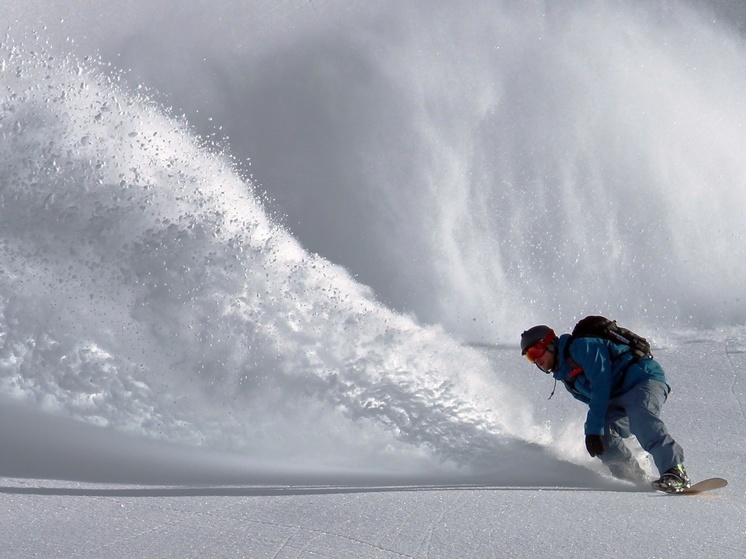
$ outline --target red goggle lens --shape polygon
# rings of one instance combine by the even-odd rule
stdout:
[[[547,350],[546,346],[542,343],[538,343],[528,348],[525,354],[527,358],[531,363],[535,363],[535,361],[544,355]]]

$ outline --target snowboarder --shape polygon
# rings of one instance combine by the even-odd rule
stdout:
[[[561,381],[572,395],[589,406],[585,424],[585,446],[591,457],[599,457],[615,477],[639,483],[644,480],[645,474],[638,462],[622,440],[634,435],[644,450],[650,453],[661,477],[652,483],[656,489],[672,492],[688,488],[691,484],[683,464],[684,460],[683,449],[671,436],[659,415],[670,391],[663,369],[658,362],[650,357],[636,359],[628,346],[598,337],[573,338],[569,333],[559,336],[547,325],[539,325],[524,331],[521,336],[521,352],[543,372],[553,374],[555,381]]]

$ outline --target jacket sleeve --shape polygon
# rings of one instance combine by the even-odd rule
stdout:
[[[582,369],[590,384],[590,395],[588,404],[589,408],[585,425],[585,434],[603,435],[606,415],[613,385],[613,378],[612,361],[608,349],[601,339],[595,338],[582,338],[575,341],[571,348],[571,356]]]

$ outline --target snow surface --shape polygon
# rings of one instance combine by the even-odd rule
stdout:
[[[8,2],[0,19],[7,33],[0,52],[0,557],[472,558],[477,557],[743,557],[746,553],[745,497],[746,337],[744,183],[746,55],[740,2],[467,2],[281,1],[122,1],[106,7],[89,0],[64,2]],[[727,477],[728,488],[695,497],[665,497],[613,479],[582,449],[583,408],[562,391],[547,401],[553,383],[519,356],[516,341],[521,329],[541,321],[563,329],[590,312],[602,312],[649,336],[674,388],[663,416],[684,449],[692,478]]]

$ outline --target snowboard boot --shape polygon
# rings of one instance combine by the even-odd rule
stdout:
[[[690,487],[691,483],[683,465],[680,464],[664,472],[660,479],[652,482],[653,487],[658,490],[670,493],[680,492]]]

